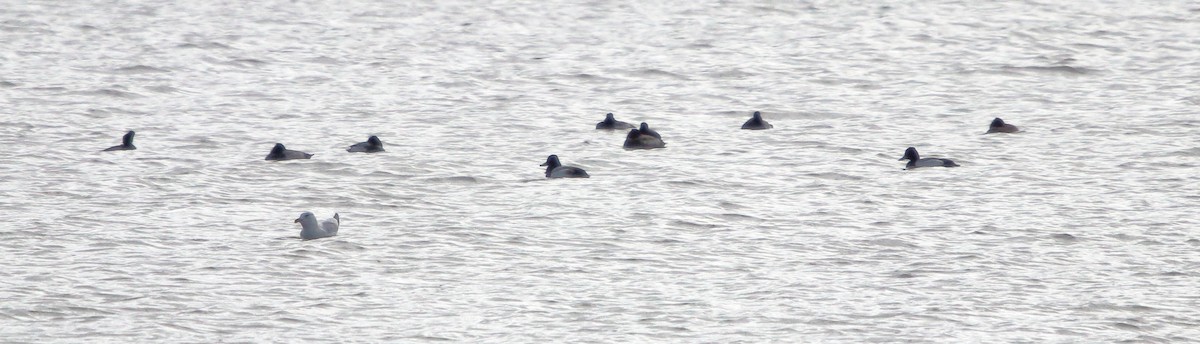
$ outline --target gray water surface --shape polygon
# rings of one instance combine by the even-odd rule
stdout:
[[[0,255],[0,342],[57,342],[736,342],[1200,342],[1200,215],[1200,4],[1185,2],[854,2],[692,1],[626,2],[295,1],[229,2],[0,0],[0,162]],[[666,150],[624,151],[624,133],[592,130],[608,111],[631,123],[646,121],[664,136]],[[303,242],[293,221],[302,211],[343,218],[339,236]],[[589,180],[544,180],[540,163],[551,153],[590,172]],[[928,157],[952,158],[962,167],[906,170],[898,159],[909,145]],[[305,161],[262,161],[275,142],[317,155]],[[372,134],[384,139],[387,153],[354,155],[343,150]],[[127,130],[137,130],[136,151],[100,153]],[[757,109],[776,127],[764,132],[737,129]],[[1023,133],[983,135],[994,116],[1023,128]]]

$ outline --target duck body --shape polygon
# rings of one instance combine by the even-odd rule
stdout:
[[[636,127],[629,123],[615,120],[614,116],[612,113],[606,114],[606,119],[596,124],[596,129],[605,130],[612,130],[631,129]]]
[[[265,160],[277,161],[299,159],[309,159],[314,155],[312,154],[299,151],[286,149],[284,145],[280,143],[276,143],[269,154],[266,156]]]
[[[773,128],[774,126],[763,120],[759,111],[755,111],[752,116],[752,118],[748,120],[742,125],[741,129],[752,130],[764,130]]]
[[[385,151],[383,145],[382,141],[376,136],[370,136],[366,142],[363,142],[352,145],[346,150],[349,152],[357,152],[370,153],[381,152]]]
[[[923,167],[959,167],[959,165],[950,159],[934,158],[920,158],[920,155],[914,147],[907,148],[903,157],[898,160],[909,160],[906,165],[906,169],[913,169]]]
[[[545,174],[546,178],[588,178],[590,177],[585,170],[577,167],[567,166],[562,165],[557,155],[549,155],[546,162],[540,165],[546,167]]]
[[[665,148],[666,143],[656,136],[643,133],[640,129],[631,129],[626,138],[623,145],[624,149],[646,149]]]
[[[646,135],[652,136],[660,140],[661,140],[661,135],[655,131],[650,128],[646,122],[642,122],[639,127],[638,129],[641,134]]]
[[[1015,133],[1020,131],[1016,126],[1009,124],[1005,123],[1001,118],[995,118],[989,126],[987,133]]]
[[[122,138],[122,145],[113,146],[103,150],[104,151],[111,151],[134,150],[138,149],[133,145],[133,141],[135,134],[135,132],[131,130],[126,133]]]

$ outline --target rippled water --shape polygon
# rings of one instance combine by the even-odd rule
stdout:
[[[0,337],[5,341],[128,341],[605,342],[1183,342],[1200,340],[1200,268],[1197,206],[1200,201],[1200,7],[1193,3],[1055,2],[657,2],[316,2],[17,1],[0,5],[0,210],[9,219],[0,228]],[[631,122],[647,121],[665,137],[666,150],[624,151],[622,134],[592,130],[607,111]],[[292,220],[305,210],[344,219],[339,237],[302,242]],[[904,171],[898,159],[909,145],[929,156],[953,158],[963,167]],[[539,164],[551,153],[593,175],[586,180],[544,180]],[[310,161],[269,162],[262,160],[275,141],[317,155]],[[374,134],[387,144],[386,154],[349,154],[343,149]],[[138,130],[137,151],[99,153],[127,130]],[[1020,134],[981,135],[995,116],[1023,128]],[[755,109],[776,127],[767,131],[737,130]]]

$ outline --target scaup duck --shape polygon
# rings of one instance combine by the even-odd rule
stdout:
[[[376,136],[371,136],[366,140],[368,141],[355,144],[351,146],[346,150],[349,152],[362,152],[369,153],[380,152],[385,151],[382,143],[380,139]]]
[[[136,150],[136,148],[133,144],[133,140],[135,135],[135,131],[129,131],[123,136],[121,145],[113,146],[103,150],[104,151],[109,151],[132,150]]]
[[[933,158],[920,158],[920,157],[917,151],[913,146],[906,149],[903,157],[898,160],[909,160],[906,165],[906,169],[912,169],[920,167],[958,167],[959,165],[949,159]]]
[[[991,123],[987,132],[988,133],[1015,133],[1019,131],[1017,127],[1013,125],[1005,123],[1001,118],[995,118]]]
[[[759,111],[755,111],[752,116],[752,118],[748,120],[742,125],[741,129],[754,130],[762,130],[774,128],[772,127],[774,126],[763,120]]]
[[[276,143],[269,154],[266,156],[265,160],[275,160],[279,161],[283,160],[302,159],[309,159],[314,155],[312,154],[299,151],[286,149],[284,145],[280,143]]]
[[[562,165],[557,155],[549,155],[545,163],[544,163],[539,166],[546,166],[545,174],[546,178],[588,178],[590,177],[585,170],[577,167],[565,166]]]
[[[636,127],[629,123],[615,120],[613,113],[608,113],[603,121],[596,124],[596,129],[630,129]]]
[[[626,138],[623,145],[624,149],[644,149],[665,148],[665,142],[658,137],[644,133],[638,129],[631,129]]]

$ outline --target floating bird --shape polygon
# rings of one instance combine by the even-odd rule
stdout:
[[[104,151],[109,151],[132,150],[136,150],[136,148],[133,144],[133,140],[135,135],[135,131],[129,131],[123,136],[121,145],[113,146],[103,150]]]
[[[312,154],[299,151],[286,149],[284,145],[280,143],[276,143],[269,154],[266,156],[265,160],[281,160],[304,159],[309,159],[314,155]]]
[[[754,111],[752,118],[748,120],[742,125],[741,129],[754,130],[762,130],[774,128],[772,127],[774,126],[763,120],[759,111]]]
[[[624,149],[644,149],[665,148],[665,143],[659,138],[653,135],[646,134],[638,129],[631,129],[626,138],[623,145]]]
[[[631,129],[635,127],[635,126],[629,123],[615,120],[613,113],[608,113],[603,121],[596,124],[596,129]]]
[[[590,176],[582,169],[577,167],[565,166],[561,164],[557,155],[549,155],[545,163],[544,163],[539,166],[545,166],[546,168],[545,174],[547,178],[589,178]]]
[[[383,144],[380,139],[376,136],[371,136],[366,140],[368,141],[355,144],[351,146],[346,150],[349,152],[362,152],[369,153],[380,152],[384,151]]]
[[[643,134],[652,136],[661,140],[661,136],[655,131],[649,128],[648,124],[646,122],[642,122],[639,127],[638,130]]]
[[[1019,131],[1017,127],[1013,125],[1005,123],[1001,118],[995,118],[991,123],[987,132],[988,133],[1015,133]]]
[[[920,167],[958,167],[959,165],[949,159],[933,158],[920,158],[920,157],[917,151],[913,146],[906,149],[903,157],[897,160],[904,160],[908,159],[909,161],[906,165],[906,169],[912,169]]]
[[[329,237],[337,235],[340,224],[340,217],[336,212],[333,218],[327,219],[318,223],[314,214],[310,212],[303,212],[299,218],[295,219],[294,223],[300,223],[302,227],[300,234],[301,238],[307,240]]]

